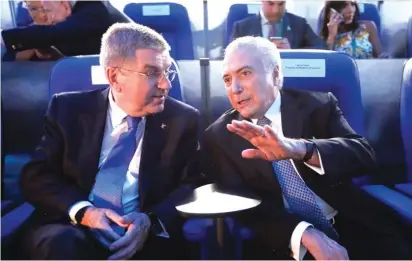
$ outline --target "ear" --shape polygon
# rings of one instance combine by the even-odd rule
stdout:
[[[279,75],[279,67],[280,66],[276,65],[273,71],[273,82],[275,86],[279,86],[280,82]]]
[[[63,0],[65,1],[61,1],[61,3],[66,12],[67,16],[70,16],[72,12],[72,9],[70,4],[68,0]]]
[[[110,86],[117,92],[120,92],[122,88],[121,89],[121,85],[118,81],[118,72],[117,68],[110,66],[108,66],[105,70],[105,75],[108,81]]]

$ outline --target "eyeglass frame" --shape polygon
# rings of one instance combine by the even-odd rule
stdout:
[[[124,68],[120,66],[116,66],[115,68],[123,69],[123,70],[139,74],[139,75],[147,77],[148,80],[155,80],[159,83],[161,80],[166,79],[171,83],[175,78],[177,74],[177,71],[175,70],[168,70],[161,72],[158,71],[153,73],[149,73],[141,72],[129,69]],[[169,79],[169,75],[172,73],[173,76],[172,79]],[[150,78],[154,76],[156,76],[156,78]]]

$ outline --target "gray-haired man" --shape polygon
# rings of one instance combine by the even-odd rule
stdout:
[[[184,253],[181,243],[182,220],[174,208],[175,202],[191,191],[191,177],[197,176],[198,110],[167,96],[176,72],[171,70],[170,47],[160,34],[141,24],[114,24],[103,36],[100,57],[101,65],[110,84],[110,88],[84,92],[60,94],[52,97],[46,118],[45,132],[32,161],[23,169],[22,188],[26,199],[36,207],[33,225],[25,243],[29,248],[30,258],[41,259],[82,259],[99,258],[122,259],[136,258],[143,259],[172,259],[181,257],[176,253]]]

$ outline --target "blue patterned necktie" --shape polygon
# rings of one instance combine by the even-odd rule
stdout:
[[[116,211],[119,215],[123,215],[122,197],[125,180],[129,165],[133,157],[137,147],[136,134],[138,124],[141,118],[134,118],[128,115],[126,119],[128,126],[128,130],[122,133],[121,134],[117,142],[110,152],[100,169],[97,175],[93,191],[93,203],[95,207],[102,208],[106,208]]]
[[[331,238],[335,240],[339,237],[331,224],[326,218],[316,201],[315,195],[307,186],[295,170],[290,160],[279,160],[272,163],[274,171],[282,190],[284,196],[292,212],[298,215],[306,221],[312,224],[317,228],[321,230]],[[257,125],[262,126],[267,125],[271,126],[271,122],[267,117],[262,117],[257,121]]]

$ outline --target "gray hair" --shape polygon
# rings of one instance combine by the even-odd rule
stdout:
[[[228,58],[230,54],[239,49],[245,49],[249,53],[253,54],[253,56],[257,56],[262,62],[265,71],[271,75],[272,75],[275,68],[277,65],[279,68],[279,75],[278,73],[279,82],[276,84],[279,89],[283,87],[283,77],[281,60],[279,51],[275,44],[262,37],[246,36],[235,39],[227,47],[225,51],[225,55],[224,60]]]
[[[121,60],[135,59],[135,51],[139,49],[152,49],[160,51],[170,51],[170,46],[162,36],[151,28],[135,23],[114,23],[107,31],[102,38],[100,56],[100,65],[106,68],[111,65],[114,61]]]

